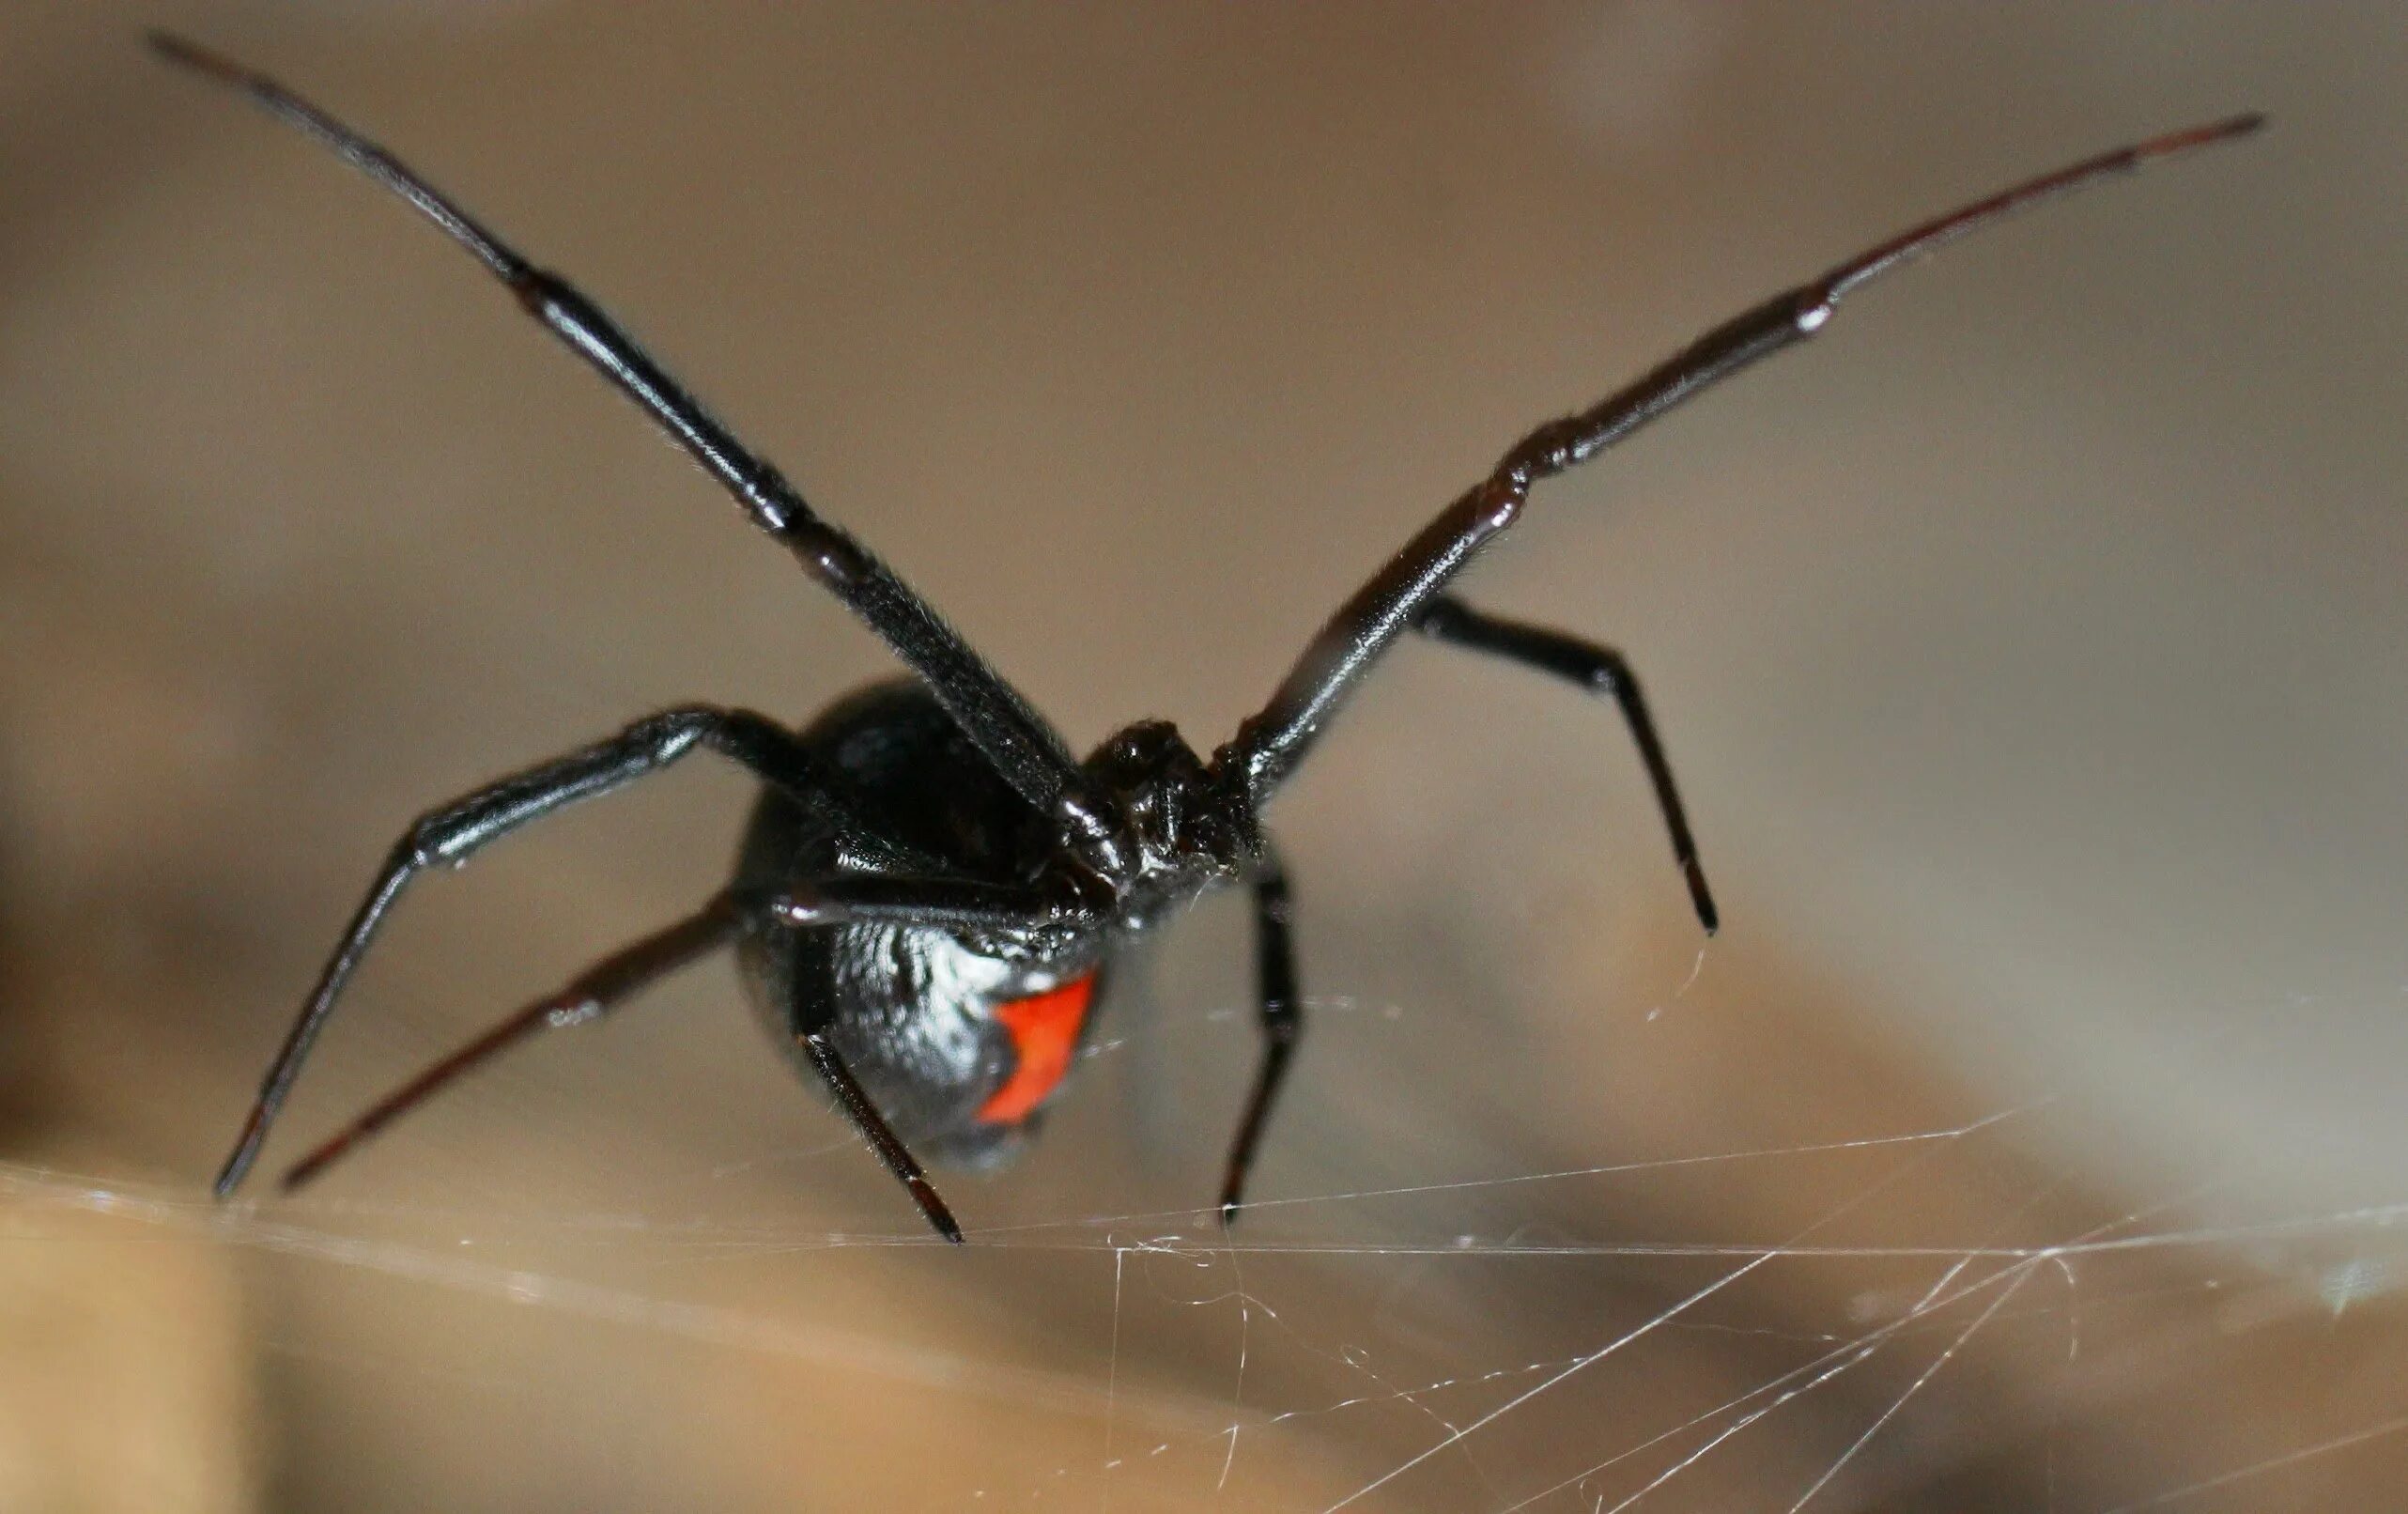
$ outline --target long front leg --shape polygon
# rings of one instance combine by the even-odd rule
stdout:
[[[1258,1147],[1301,1038],[1304,1025],[1297,989],[1290,935],[1291,900],[1286,873],[1275,854],[1266,847],[1251,880],[1256,908],[1258,1000],[1264,1052],[1232,1145],[1219,1205],[1224,1226],[1233,1223],[1242,1206],[1243,1192]]]
[[[485,845],[567,805],[604,795],[669,765],[698,748],[718,751],[809,807],[851,846],[875,857],[892,853],[844,810],[834,777],[776,723],[750,712],[687,705],[638,720],[614,736],[499,780],[420,817],[395,844],[323,969],[268,1073],[233,1150],[214,1182],[221,1197],[241,1182],[326,1020],[394,903],[413,876],[432,866],[461,867]]]
[[[1707,886],[1693,837],[1666,756],[1637,678],[1619,651],[1550,629],[1487,615],[1449,595],[1434,600],[1418,617],[1414,627],[1433,640],[1502,657],[1563,679],[1593,694],[1613,698],[1617,703],[1646,770],[1700,922],[1710,936],[1719,927],[1719,913]]]
[[[1592,409],[1541,426],[1508,450],[1489,474],[1437,516],[1331,617],[1264,708],[1247,719],[1214,760],[1216,773],[1257,810],[1273,795],[1369,669],[1483,547],[1516,522],[1534,485],[1588,460],[1673,408],[1821,330],[1848,293],[1878,275],[2021,209],[2183,151],[2247,134],[2261,125],[2261,116],[2247,115],[2175,132],[2095,157],[2006,190],[1903,233],[1728,320]]]
[[[1109,830],[1105,809],[1057,733],[905,583],[846,531],[818,517],[778,470],[745,445],[606,312],[559,274],[539,268],[378,145],[268,77],[172,34],[152,31],[149,43],[162,57],[237,90],[321,144],[418,210],[510,289],[523,308],[656,422],[735,500],[755,525],[783,545],[806,569],[921,676],[976,747],[1028,802],[1093,837]]]

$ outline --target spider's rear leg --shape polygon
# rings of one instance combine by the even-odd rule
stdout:
[[[462,1076],[538,1032],[595,1020],[665,975],[730,942],[742,921],[742,910],[733,895],[722,894],[701,911],[614,952],[579,974],[563,990],[527,1005],[414,1077],[351,1121],[287,1170],[280,1185],[288,1192],[308,1182],[343,1155]]]
[[[637,720],[614,736],[497,780],[420,817],[396,843],[326,965],[270,1067],[239,1136],[214,1183],[221,1197],[233,1190],[246,1174],[326,1019],[394,903],[412,877],[432,865],[460,866],[484,846],[569,804],[608,794],[667,766],[700,747],[719,752],[812,809],[845,844],[868,858],[889,859],[904,855],[869,830],[841,800],[842,786],[830,770],[775,722],[752,712],[685,705]]]
[[[764,913],[791,923],[826,924],[839,919],[885,919],[921,924],[1036,924],[1064,912],[1040,892],[889,875],[846,875],[823,881],[791,896],[766,902],[725,892],[698,913],[607,956],[554,994],[528,1004],[410,1079],[311,1151],[286,1174],[282,1185],[287,1192],[309,1182],[342,1156],[468,1074],[537,1033],[596,1020],[661,977],[730,942],[749,917]],[[962,1230],[913,1156],[822,1033],[806,1033],[798,1039],[850,1123],[908,1190],[936,1232],[958,1244]]]
[[[1676,784],[1636,676],[1618,651],[1560,632],[1488,615],[1447,595],[1435,600],[1416,618],[1413,628],[1438,641],[1498,657],[1567,680],[1593,694],[1613,698],[1621,710],[1646,770],[1700,922],[1710,936],[1719,927],[1719,912],[1708,888]]]
[[[1304,1028],[1297,990],[1290,936],[1290,898],[1286,873],[1276,855],[1266,846],[1251,878],[1255,900],[1258,1008],[1265,1046],[1249,1099],[1232,1145],[1219,1206],[1224,1226],[1237,1218],[1257,1148]]]

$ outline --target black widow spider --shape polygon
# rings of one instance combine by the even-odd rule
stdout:
[[[270,79],[178,37],[150,35],[162,56],[245,94],[408,202],[486,268],[532,315],[643,410],[910,668],[913,676],[857,690],[795,733],[749,711],[687,705],[641,718],[614,736],[502,779],[418,818],[392,851],[290,1029],[214,1187],[222,1197],[241,1182],[317,1034],[388,911],[418,872],[463,864],[488,842],[573,802],[607,794],[705,748],[741,765],[764,783],[730,887],[697,913],[609,956],[555,995],[528,1006],[402,1087],[300,1162],[284,1180],[291,1188],[462,1074],[535,1031],[591,1020],[665,972],[733,942],[758,1010],[949,1242],[964,1237],[912,1152],[971,1166],[1001,1161],[1030,1135],[1081,1048],[1117,948],[1207,889],[1244,880],[1254,892],[1262,1057],[1232,1145],[1219,1203],[1224,1222],[1236,1216],[1253,1157],[1303,1030],[1289,935],[1289,885],[1258,814],[1381,657],[1409,631],[1551,674],[1617,703],[1647,771],[1699,919],[1710,934],[1718,919],[1670,769],[1631,671],[1613,649],[1477,610],[1447,592],[1475,554],[1517,520],[1533,486],[1588,459],[1683,401],[1821,330],[1844,297],[1887,270],[2024,208],[2165,157],[2254,131],[2256,114],[2193,127],[2082,161],[1926,222],[1723,322],[1595,407],[1537,427],[1414,536],[1331,617],[1269,701],[1206,763],[1166,721],[1133,723],[1079,763],[1057,734],[919,597],[848,533],[820,518],[775,468],[749,451],[601,309],[561,276],[537,268],[383,149]]]

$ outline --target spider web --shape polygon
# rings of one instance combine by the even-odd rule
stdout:
[[[715,1487],[725,1507],[795,1496],[922,1507],[1531,1509],[1995,1507],[2078,1510],[2261,1507],[2382,1482],[2408,1433],[2408,1394],[2364,1364],[2396,1347],[2408,1196],[2285,1207],[2251,1169],[2196,1174],[2139,1203],[2101,1200],[2098,1180],[2035,1156],[2079,1121],[2083,1089],[2059,1090],[1946,1124],[1311,1192],[1275,1179],[1233,1234],[1194,1211],[1136,1204],[1080,1210],[1078,1185],[1113,1170],[1082,1145],[1151,1096],[1150,1067],[1243,1059],[1250,1015],[1232,1009],[1118,1024],[1081,1073],[1095,1115],[1069,1114],[1024,1170],[995,1183],[953,1182],[973,1243],[959,1253],[905,1226],[863,1151],[797,1115],[798,1139],[745,1155],[596,1156],[589,1089],[533,1058],[411,1134],[411,1153],[315,1197],[215,1206],[179,1186],[18,1165],[0,1168],[14,1236],[88,1215],[193,1246],[275,1279],[286,1299],[264,1333],[278,1375],[345,1401],[441,1401],[442,1439],[489,1415],[628,1471],[656,1444],[730,1430],[678,1417],[666,1385],[729,1377],[795,1410],[786,1482]],[[1397,1004],[1325,998],[1311,1003],[1318,1057],[1408,1059],[1422,1016]],[[2254,1023],[2292,1046],[2365,1034],[2357,1010],[2287,1002]],[[1710,953],[1628,1017],[1644,1027],[1702,1013],[1720,966]],[[538,1172],[501,1174],[472,1150],[488,1121],[514,1124]],[[881,1405],[871,1438],[833,1434],[847,1396]],[[1284,1140],[1323,1139],[1330,1116],[1301,1093]],[[1119,1151],[1130,1192],[1154,1192],[1144,1139]],[[1181,1139],[1164,1173],[1195,1166],[1200,1144]],[[1691,1229],[1647,1233],[1662,1215],[1690,1215]],[[596,1506],[641,1506],[625,1485]]]

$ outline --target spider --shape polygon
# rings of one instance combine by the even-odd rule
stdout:
[[[387,857],[278,1051],[214,1188],[224,1198],[242,1182],[324,1024],[391,908],[420,872],[462,865],[487,844],[570,804],[609,794],[703,749],[738,764],[763,785],[729,887],[697,912],[617,951],[445,1058],[349,1123],[287,1172],[289,1189],[478,1065],[535,1032],[596,1018],[671,969],[732,945],[759,1013],[949,1242],[964,1236],[919,1159],[981,1167],[1010,1157],[1034,1132],[1087,1039],[1120,948],[1206,890],[1243,883],[1253,894],[1261,1054],[1227,1157],[1218,1213],[1231,1222],[1304,1028],[1290,945],[1290,887],[1260,814],[1382,657],[1410,633],[1541,672],[1616,703],[1643,762],[1699,921],[1710,935],[1719,918],[1667,758],[1632,671],[1611,647],[1476,610],[1451,592],[1458,574],[1519,518],[1534,486],[1587,460],[1682,402],[1821,331],[1845,296],[1896,267],[2027,207],[2186,150],[2247,135],[2263,122],[2253,113],[2156,136],[2026,181],[1916,226],[1728,319],[1593,407],[1536,427],[1416,534],[1328,619],[1269,701],[1206,761],[1167,722],[1143,719],[1110,736],[1083,763],[1029,703],[869,549],[816,511],[583,292],[533,263],[378,145],[266,76],[174,35],[149,35],[162,57],[243,94],[402,198],[486,269],[533,317],[667,432],[809,576],[857,615],[911,672],[845,696],[797,732],[747,710],[689,705],[639,718],[615,735],[503,777],[418,817]]]

